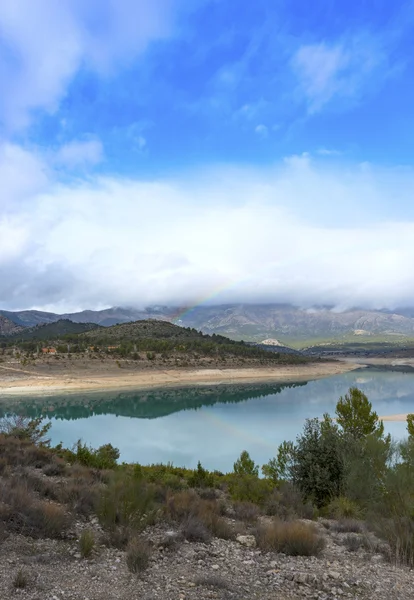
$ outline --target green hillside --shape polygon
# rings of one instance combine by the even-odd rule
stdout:
[[[67,335],[75,335],[97,329],[101,329],[101,327],[95,324],[89,323],[75,323],[67,319],[62,319],[55,322],[28,328],[22,330],[10,337],[11,337],[15,343],[17,340],[21,341],[32,340],[47,341],[58,340]]]
[[[122,324],[90,331],[79,336],[79,341],[83,340],[93,344],[99,348],[116,345],[120,347],[113,349],[124,356],[134,352],[147,351],[163,354],[180,353],[195,353],[205,356],[222,356],[227,355],[250,358],[260,358],[275,362],[305,362],[305,358],[301,356],[283,355],[278,353],[274,353],[246,344],[242,341],[235,341],[220,335],[214,334],[210,335],[199,332],[193,328],[184,328],[165,321],[148,320]]]

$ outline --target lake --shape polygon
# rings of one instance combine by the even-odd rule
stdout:
[[[299,384],[232,385],[115,393],[90,393],[78,396],[72,394],[64,396],[23,399],[18,403],[0,395],[0,404],[4,414],[18,413],[30,416],[41,416],[52,421],[51,436],[53,444],[60,442],[70,448],[79,438],[95,448],[109,442],[120,449],[121,460],[146,464],[169,461],[178,466],[195,467],[199,459],[206,468],[229,471],[242,450],[247,449],[254,460],[262,465],[275,455],[278,445],[284,440],[293,440],[300,431],[306,418],[322,416],[326,411],[333,415],[337,400],[352,386],[357,386],[365,392],[380,416],[414,412],[414,374],[363,369],[341,375]],[[405,436],[405,422],[385,422],[386,431],[398,438]]]

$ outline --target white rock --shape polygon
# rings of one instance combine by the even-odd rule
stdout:
[[[239,535],[236,537],[236,541],[242,545],[247,547],[250,548],[255,548],[256,546],[256,540],[254,536],[252,535]]]

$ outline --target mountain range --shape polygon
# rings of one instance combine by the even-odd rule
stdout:
[[[304,309],[287,304],[231,304],[216,306],[199,306],[194,308],[159,306],[142,309],[115,307],[102,310],[86,310],[81,312],[61,314],[34,310],[12,311],[0,310],[0,335],[10,335],[24,328],[67,319],[75,323],[93,323],[106,327],[116,324],[149,319],[154,319],[171,322],[186,327],[192,327],[205,333],[217,333],[236,339],[259,342],[267,339],[277,340],[282,343],[300,346],[321,341],[375,341],[382,339],[389,341],[402,341],[406,339],[414,339],[414,308],[397,309],[393,311],[383,310],[372,310],[359,308],[341,311],[328,307],[320,307]]]

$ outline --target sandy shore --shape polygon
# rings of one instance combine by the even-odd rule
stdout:
[[[111,373],[107,375],[92,372],[84,373],[55,374],[46,375],[3,366],[0,370],[0,402],[2,397],[43,395],[41,396],[92,391],[159,388],[160,387],[175,387],[213,385],[237,383],[256,383],[283,382],[288,383],[318,379],[339,374],[362,367],[349,362],[318,362],[301,365],[286,365],[269,368],[190,369],[162,370],[145,371],[132,373],[124,372],[117,374]]]

